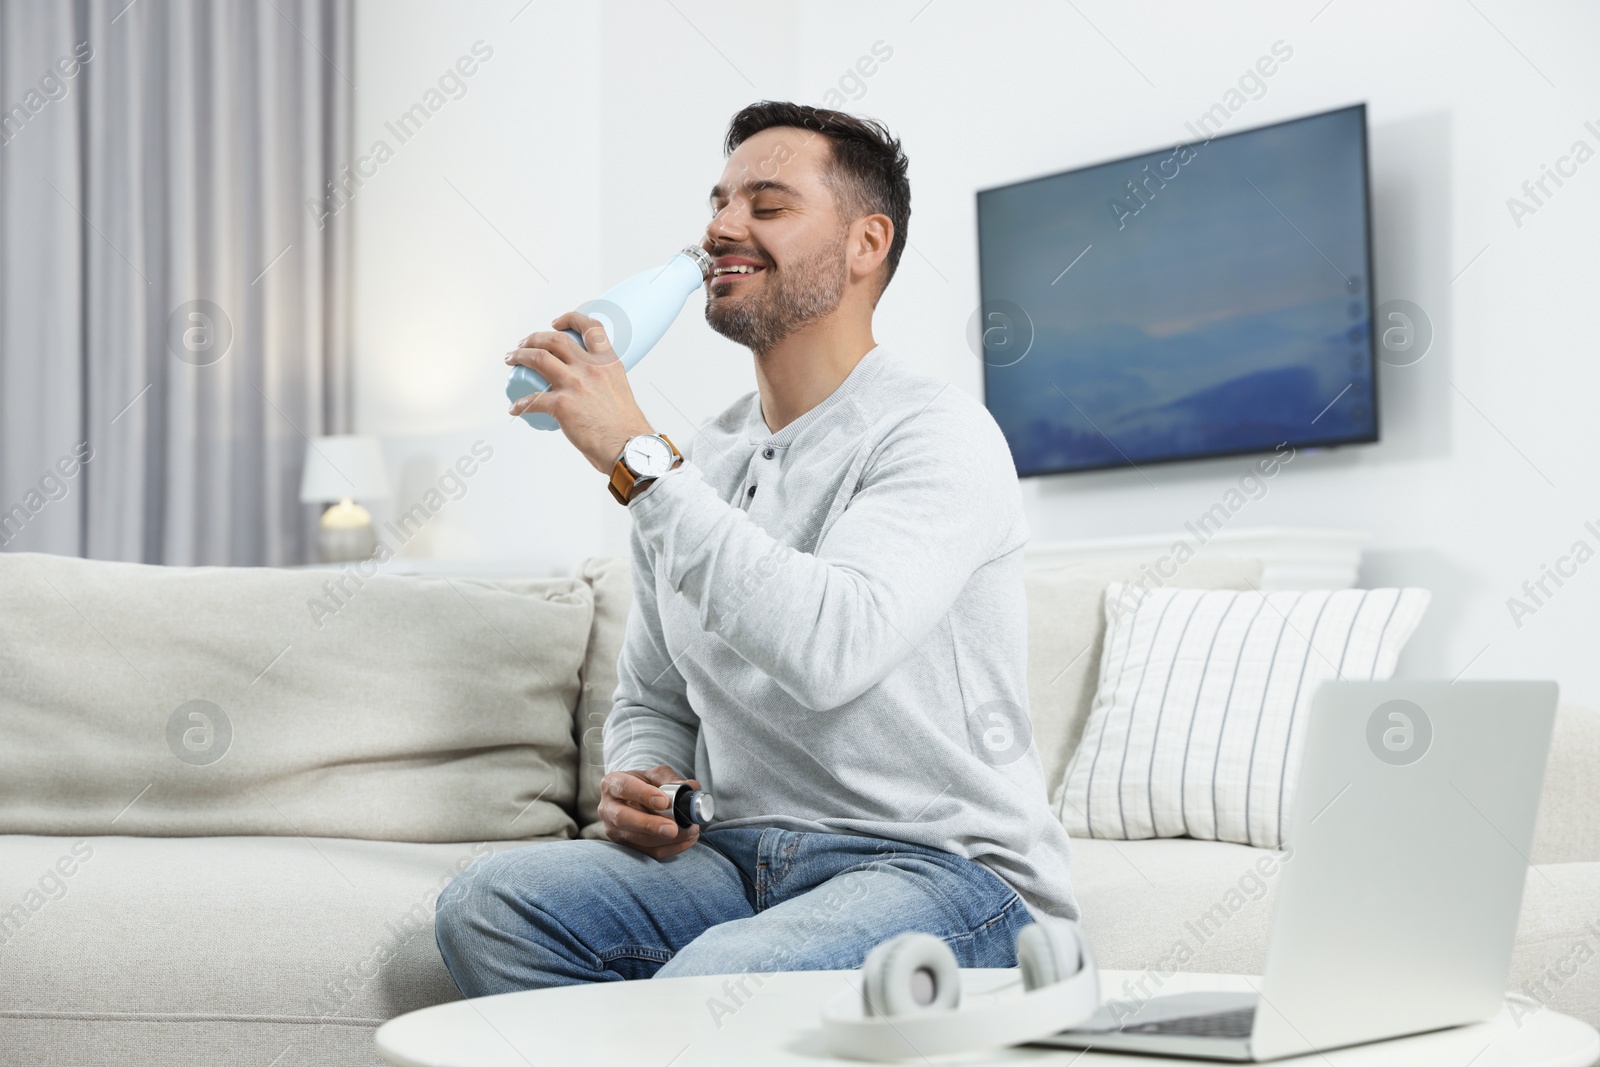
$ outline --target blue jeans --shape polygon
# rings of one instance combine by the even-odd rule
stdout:
[[[980,863],[934,849],[865,836],[789,831],[774,827],[703,828],[698,844],[666,860],[657,860],[619,843],[591,839],[541,843],[482,858],[447,886],[436,905],[436,941],[454,982],[466,998],[574,983],[692,975],[855,968],[878,942],[905,931],[926,931],[944,939],[964,967],[1014,967],[1016,933],[1033,920],[1021,899],[1002,879]]]

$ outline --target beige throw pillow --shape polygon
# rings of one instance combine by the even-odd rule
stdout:
[[[0,554],[0,834],[301,835],[420,841],[478,841],[572,834],[577,767],[572,723],[592,611],[591,590],[578,579],[500,581],[378,575],[372,563],[330,569],[163,567],[28,554]]]

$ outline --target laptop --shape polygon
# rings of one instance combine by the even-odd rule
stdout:
[[[1550,681],[1323,681],[1313,695],[1290,821],[1291,855],[1282,865],[1264,972],[1251,992],[1187,993],[1153,997],[1141,1004],[1109,1002],[1085,1023],[1032,1044],[1246,1062],[1270,1060],[1488,1020],[1499,1011],[1510,977],[1511,959],[1559,690]]]

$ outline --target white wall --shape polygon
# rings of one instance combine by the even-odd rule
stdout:
[[[586,4],[460,4],[414,0],[357,0],[354,141],[363,154],[376,139],[388,141],[395,154],[354,196],[353,314],[357,429],[383,436],[394,475],[394,497],[371,507],[379,522],[411,505],[479,438],[494,448],[494,457],[467,481],[466,494],[447,503],[403,553],[485,560],[515,559],[538,573],[566,569],[602,535],[592,468],[556,435],[537,433],[506,416],[504,353],[521,337],[594,293],[602,278],[601,199],[597,176],[601,139],[599,12]],[[449,98],[403,145],[386,125],[424,98],[443,73],[480,41],[491,51],[457,100]]]
[[[356,203],[361,429],[401,436],[414,451],[498,422],[504,464],[437,523],[442,552],[557,567],[622,545],[627,518],[564,444],[505,423],[498,393],[501,344],[698,235],[727,117],[743,103],[768,95],[818,103],[878,40],[894,53],[851,90],[850,109],[884,119],[907,142],[915,195],[909,250],[876,318],[879,341],[978,396],[980,369],[963,336],[977,300],[973,192],[982,187],[1171,144],[1279,39],[1295,54],[1231,120],[1237,129],[1366,100],[1372,125],[1377,298],[1413,300],[1431,317],[1436,339],[1423,361],[1380,374],[1381,444],[1298,457],[1233,523],[1355,527],[1373,534],[1361,585],[1412,583],[1434,589],[1435,603],[1401,666],[1411,676],[1555,677],[1569,700],[1600,706],[1600,667],[1588,648],[1600,615],[1600,561],[1587,564],[1518,628],[1505,603],[1581,538],[1600,549],[1600,476],[1589,459],[1588,414],[1600,385],[1589,304],[1600,280],[1593,239],[1600,216],[1600,159],[1589,162],[1519,228],[1505,202],[1580,138],[1600,151],[1600,74],[1586,51],[1600,36],[1600,13],[1581,4],[1309,2],[1228,5],[899,2],[870,5],[820,0],[737,11],[695,0],[532,7],[507,27],[521,0],[491,8],[361,3],[358,132],[409,103],[441,68],[480,36],[498,49],[467,97],[451,104],[377,178]],[[1234,487],[1248,460],[1214,461],[1028,480],[1026,494],[1037,539],[1176,531]],[[697,302],[634,376],[643,407],[665,431],[684,433],[752,386],[748,354],[708,331]],[[446,172],[552,279],[545,285],[437,177]],[[568,170],[540,157],[551,143],[574,164]]]

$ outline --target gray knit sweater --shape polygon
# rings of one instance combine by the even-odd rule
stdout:
[[[770,825],[795,830],[869,835],[936,848],[984,863],[1017,891],[1034,915],[1079,916],[1070,881],[1070,840],[1052,814],[1026,720],[1026,626],[1022,550],[1028,535],[1014,465],[999,428],[983,407],[955,388],[906,370],[880,346],[867,353],[833,395],[774,435],[765,424],[756,392],[739,400],[685,444],[686,462],[651,485],[631,505],[635,599],[619,664],[619,686],[605,732],[606,769],[642,769],[665,763],[714,792],[717,826]]]

